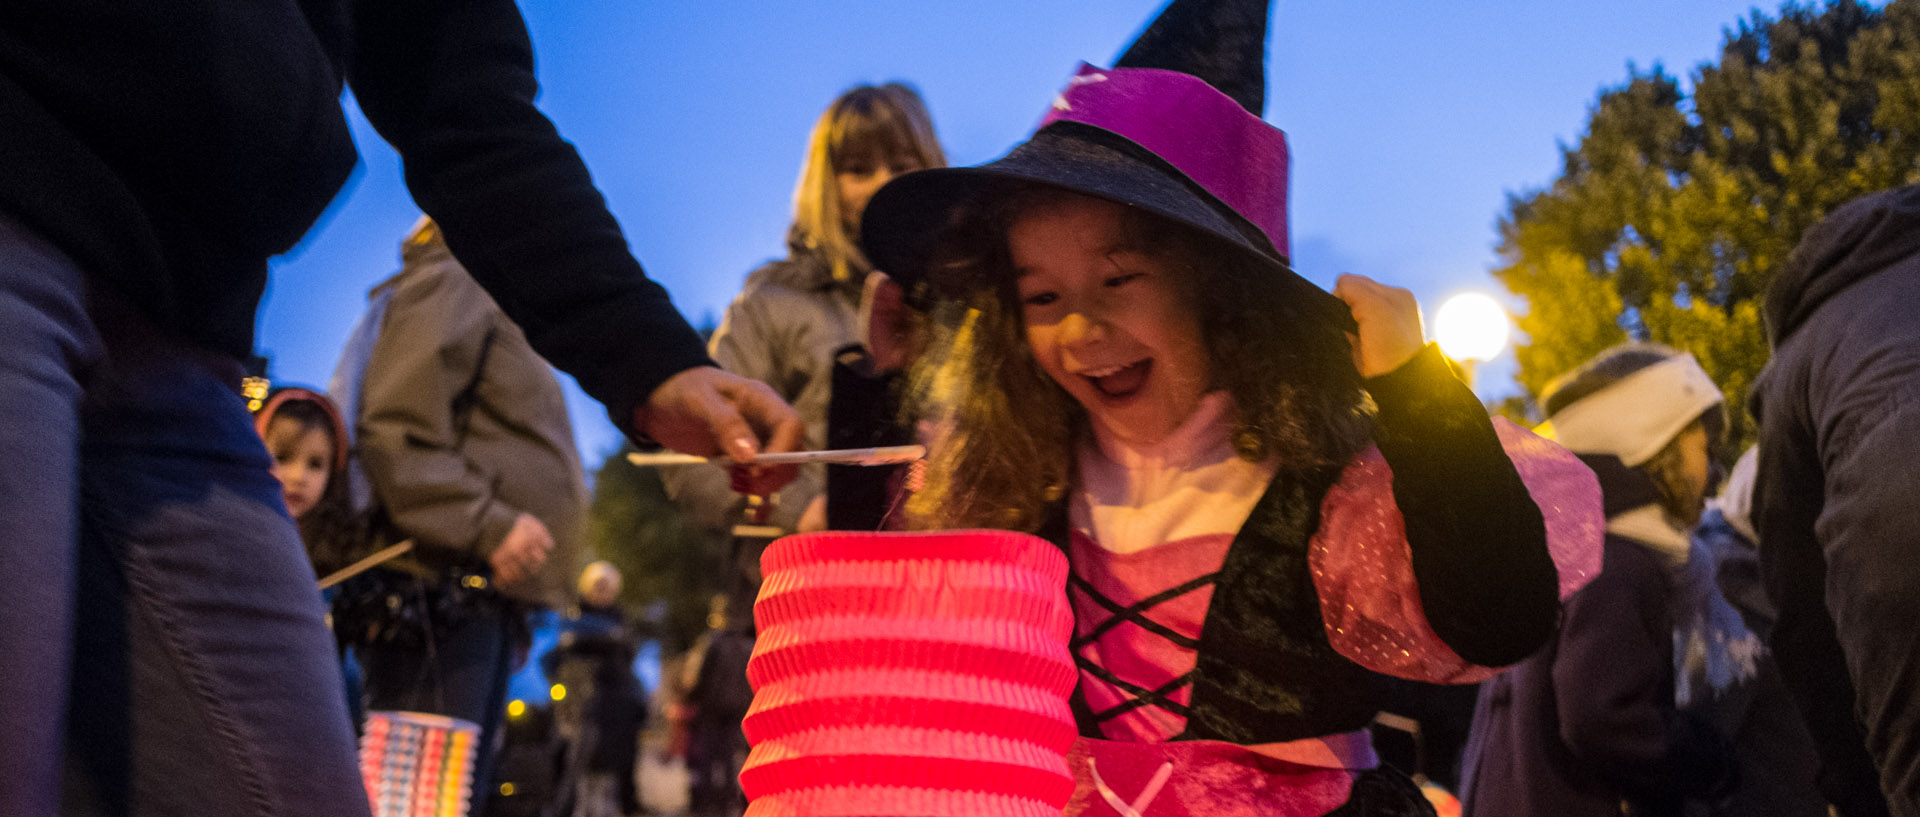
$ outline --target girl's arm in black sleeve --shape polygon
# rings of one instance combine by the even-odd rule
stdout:
[[[1430,344],[1411,360],[1390,373],[1369,379],[1365,384],[1379,408],[1373,438],[1393,472],[1393,498],[1405,521],[1406,536],[1425,614],[1432,628],[1462,659],[1484,666],[1502,666],[1518,662],[1542,646],[1554,632],[1558,615],[1557,572],[1548,550],[1543,515],[1501,445],[1486,410],[1465,383],[1455,377],[1435,345]]]

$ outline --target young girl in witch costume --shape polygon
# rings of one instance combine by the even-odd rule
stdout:
[[[1284,136],[1260,120],[1266,2],[1176,0],[1113,69],[1082,68],[1033,138],[988,166],[911,173],[880,190],[868,209],[861,236],[869,258],[900,281],[920,316],[919,355],[906,384],[913,415],[937,429],[928,485],[908,505],[915,527],[996,527],[1039,533],[1068,552],[1079,683],[1071,701],[1082,734],[1068,761],[1077,782],[1068,815],[1392,815],[1432,813],[1413,783],[1375,761],[1364,730],[1382,703],[1384,675],[1445,683],[1480,681],[1544,645],[1554,631],[1559,599],[1598,567],[1599,499],[1592,475],[1562,449],[1488,415],[1423,334],[1409,293],[1346,275],[1331,296],[1294,274],[1287,263]]]

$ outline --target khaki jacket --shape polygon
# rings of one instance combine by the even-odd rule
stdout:
[[[535,582],[501,589],[522,600],[560,608],[570,596],[571,582],[584,563],[583,527],[587,493],[564,398],[552,369],[529,345],[525,337],[443,246],[406,247],[404,269],[373,291],[391,290],[361,385],[356,422],[356,450],[374,493],[401,535],[416,539],[420,560],[430,565],[482,565],[524,511],[543,522],[554,537],[555,549]],[[454,404],[470,384],[477,384],[463,413]]]

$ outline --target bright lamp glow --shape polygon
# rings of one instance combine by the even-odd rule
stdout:
[[[1436,316],[1435,331],[1443,352],[1455,360],[1487,360],[1497,355],[1504,349],[1509,337],[1510,328],[1508,314],[1492,297],[1472,292],[1454,296],[1443,303]]]

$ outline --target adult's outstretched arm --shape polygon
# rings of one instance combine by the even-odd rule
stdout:
[[[530,38],[513,0],[380,0],[354,4],[348,81],[368,119],[402,156],[407,184],[416,201],[439,224],[451,250],[526,334],[533,347],[606,406],[615,424],[634,436],[647,436],[689,453],[743,456],[761,448],[786,451],[799,443],[798,422],[783,402],[712,367],[698,336],[673,306],[663,288],[646,277],[577,152],[533,104],[537,91]]]

